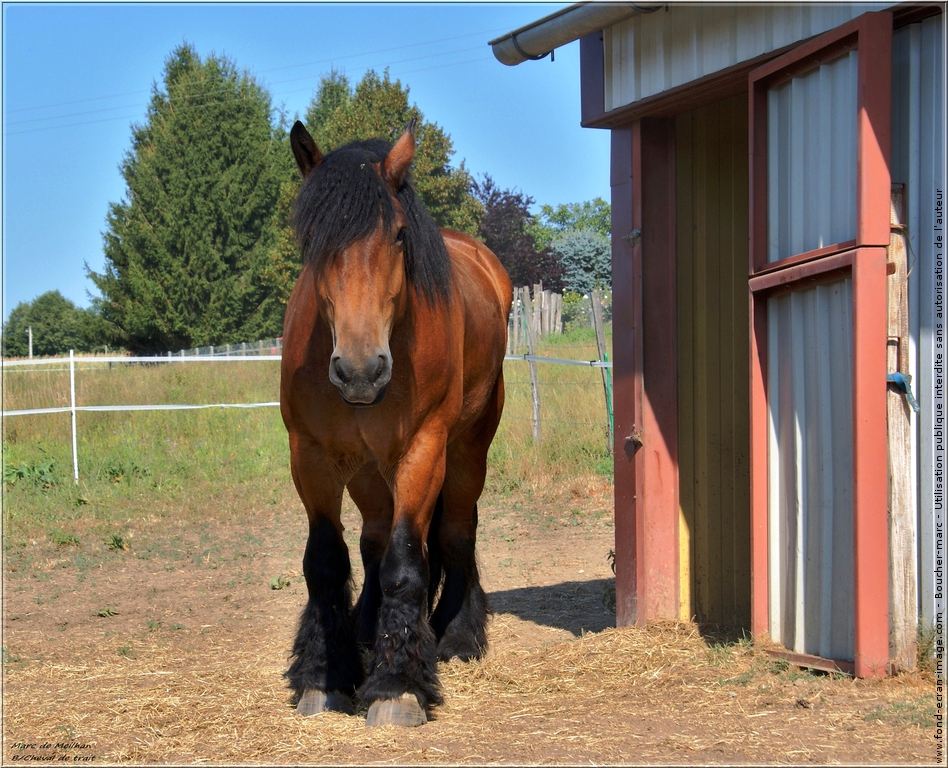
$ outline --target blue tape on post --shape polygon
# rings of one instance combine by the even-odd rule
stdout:
[[[910,407],[916,412],[920,412],[920,408],[918,403],[914,397],[911,388],[911,376],[898,372],[889,374],[886,377],[887,382],[893,384],[904,393]]]

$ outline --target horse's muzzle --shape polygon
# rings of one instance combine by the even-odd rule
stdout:
[[[391,376],[391,361],[388,354],[382,353],[365,361],[355,362],[339,355],[333,355],[330,363],[329,376],[331,382],[335,385],[346,402],[356,406],[369,406],[378,404],[384,399]]]

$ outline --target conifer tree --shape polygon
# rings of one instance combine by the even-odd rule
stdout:
[[[166,61],[162,86],[155,85],[144,124],[132,127],[132,145],[120,166],[127,188],[124,200],[110,205],[104,237],[105,269],[101,274],[89,271],[89,275],[102,294],[101,315],[111,325],[116,341],[136,352],[153,352],[244,341],[280,333],[283,307],[271,300],[265,275],[276,236],[272,229],[281,180],[288,178],[293,159],[284,156],[281,128],[272,126],[270,94],[228,60],[211,55],[203,62],[193,47],[183,44]]]
[[[562,269],[563,289],[582,295],[588,294],[595,288],[611,288],[611,241],[598,231],[584,228],[565,231],[553,239],[551,248],[558,258]]]

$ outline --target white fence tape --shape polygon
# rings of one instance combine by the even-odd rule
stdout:
[[[173,356],[154,356],[132,357],[125,356],[76,358],[71,350],[69,358],[59,358],[3,360],[0,366],[4,369],[10,367],[67,364],[68,368],[58,368],[70,371],[70,406],[62,407],[10,410],[0,411],[0,418],[19,416],[64,413],[71,413],[74,474],[75,480],[78,484],[78,469],[76,412],[117,412],[228,409],[246,409],[280,406],[279,402],[200,404],[163,404],[80,406],[75,404],[75,375],[76,363],[87,364],[178,364],[188,362],[215,362],[280,361],[283,356],[276,354],[264,354],[240,356],[213,356],[209,355]],[[521,361],[584,366],[596,368],[612,368],[611,362],[551,358],[526,355],[505,355],[505,361]]]
[[[280,402],[262,402],[260,403],[238,404],[231,403],[215,404],[191,404],[173,405],[165,404],[143,405],[84,406],[49,408],[2,411],[2,417],[14,416],[34,415],[69,412],[112,412],[135,411],[162,411],[185,410],[220,409],[244,409],[279,406]]]
[[[263,355],[229,356],[143,356],[139,357],[119,356],[106,356],[84,357],[75,358],[75,362],[92,364],[109,363],[138,364],[153,364],[157,363],[168,364],[187,362],[220,363],[224,362],[279,361],[283,356],[276,354],[265,354]],[[2,360],[2,368],[21,366],[68,364],[69,358],[46,358],[42,359],[26,359]]]

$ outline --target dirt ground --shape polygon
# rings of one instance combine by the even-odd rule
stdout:
[[[233,525],[226,497],[196,500],[178,524],[132,509],[121,543],[80,534],[78,544],[35,541],[5,556],[3,601],[3,763],[78,762],[141,764],[487,764],[798,763],[929,764],[936,762],[934,683],[923,674],[880,681],[860,681],[794,669],[747,643],[693,624],[659,623],[642,628],[614,629],[608,552],[613,545],[610,486],[591,477],[539,493],[489,497],[481,503],[480,559],[483,579],[494,613],[489,629],[490,650],[481,662],[441,665],[445,703],[421,729],[365,728],[364,713],[298,717],[282,676],[306,589],[299,571],[306,531],[302,512],[291,496],[247,511]],[[347,535],[355,544],[359,518],[351,509],[346,512]]]

